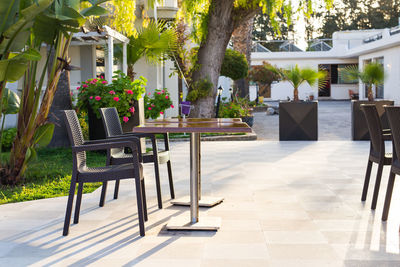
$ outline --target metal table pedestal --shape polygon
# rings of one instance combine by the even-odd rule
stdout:
[[[200,147],[200,133],[194,132],[190,134],[190,218],[185,214],[171,218],[170,222],[166,225],[166,229],[171,230],[218,230],[221,225],[221,219],[218,217],[203,217],[199,219],[199,202],[201,195],[200,190],[201,192],[200,179],[201,173],[200,158],[201,154]],[[223,199],[222,200],[217,203],[220,203]]]

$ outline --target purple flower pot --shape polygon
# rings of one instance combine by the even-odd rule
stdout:
[[[180,105],[181,107],[181,113],[186,116],[188,116],[190,112],[191,104],[191,102],[189,101],[182,101]]]

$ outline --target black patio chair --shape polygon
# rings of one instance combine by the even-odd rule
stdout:
[[[75,224],[79,222],[79,216],[82,197],[83,187],[83,183],[102,182],[112,180],[129,179],[127,178],[135,179],[140,233],[141,237],[145,235],[144,221],[147,221],[147,212],[145,191],[144,189],[143,168],[139,161],[137,144],[135,141],[118,139],[112,140],[104,140],[84,141],[81,128],[76,114],[74,110],[64,110],[65,120],[72,149],[73,157],[73,167],[69,194],[65,218],[63,233],[64,236],[68,235],[76,185],[78,183],[78,188],[74,220]],[[112,149],[123,147],[129,147],[132,152],[132,159],[130,163],[118,165],[110,165],[102,167],[88,167],[86,163],[86,151],[90,151]]]
[[[393,152],[393,156],[387,188],[382,218],[383,221],[386,221],[388,217],[393,188],[396,174],[400,176],[400,162],[398,156],[400,153],[400,107],[396,106],[397,107],[391,106],[384,106],[387,115],[392,135]]]
[[[152,145],[152,151],[141,153],[142,163],[154,163],[156,187],[157,192],[158,206],[161,210],[162,206],[162,201],[159,170],[159,164],[167,163],[169,181],[170,193],[172,199],[175,198],[171,165],[169,149],[169,139],[168,134],[164,134],[164,150],[159,150],[158,148],[155,134],[139,133],[123,133],[118,113],[115,107],[109,108],[100,108],[100,112],[102,117],[106,135],[107,138],[128,138],[132,137],[143,138],[150,138]],[[129,153],[125,153],[124,148],[112,149],[107,157],[108,164],[113,165],[123,164],[132,162],[132,155]],[[104,205],[105,196],[107,187],[107,180],[103,184],[103,188],[101,197],[100,206]],[[116,180],[114,192],[114,199],[118,198],[119,180]],[[139,151],[141,151],[141,147],[139,145]]]
[[[371,209],[375,209],[376,207],[379,191],[381,179],[383,168],[383,166],[391,164],[392,160],[392,153],[385,153],[385,140],[390,140],[391,135],[390,131],[382,130],[382,128],[378,113],[375,105],[371,104],[362,104],[361,108],[365,115],[369,131],[370,137],[370,150],[366,172],[361,200],[364,201],[366,200],[371,172],[373,162],[377,163],[378,167],[375,184]]]

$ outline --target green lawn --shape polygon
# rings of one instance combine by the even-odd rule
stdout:
[[[71,149],[63,148],[52,149],[46,148],[38,151],[38,159],[29,166],[25,176],[26,177],[22,184],[15,187],[0,186],[0,204],[25,201],[46,198],[68,195],[72,170],[72,156]],[[106,156],[107,155],[94,152],[88,154],[88,166],[101,166],[105,164]],[[102,184],[100,183],[88,183],[84,185],[84,193],[88,193],[92,192]]]

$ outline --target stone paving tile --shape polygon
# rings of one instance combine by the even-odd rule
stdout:
[[[69,237],[61,236],[67,197],[0,205],[0,266],[213,266],[396,266],[400,265],[400,183],[395,184],[389,220],[385,223],[380,221],[387,182],[388,168],[384,170],[377,208],[373,213],[370,209],[374,179],[372,178],[366,203],[361,203],[360,197],[365,170],[369,143],[344,141],[294,142],[257,141],[253,142],[203,142],[202,147],[202,195],[223,196],[226,200],[215,208],[200,208],[200,216],[217,216],[222,218],[222,228],[217,232],[168,231],[164,227],[171,217],[188,213],[188,207],[177,207],[170,204],[168,181],[165,168],[161,168],[161,184],[164,208],[158,210],[153,170],[152,165],[144,165],[149,218],[146,224],[146,237],[139,237],[135,194],[133,181],[122,181],[119,200],[112,200],[113,182],[109,185],[106,205],[102,208],[98,207],[100,190],[84,195],[80,223],[71,227]],[[173,143],[172,156],[176,196],[183,196],[189,193],[189,143]]]

